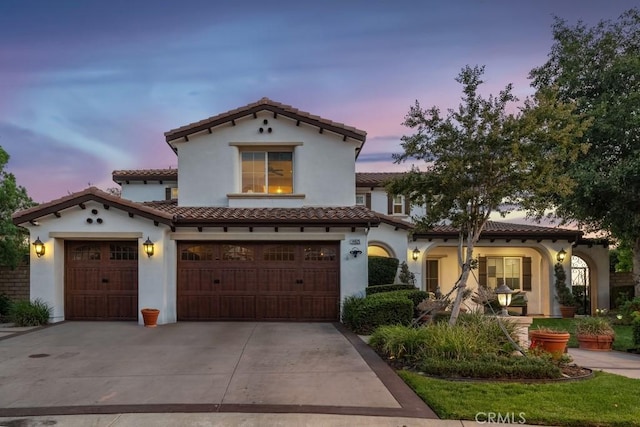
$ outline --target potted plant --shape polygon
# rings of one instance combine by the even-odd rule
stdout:
[[[560,310],[563,318],[572,318],[575,316],[576,308],[576,302],[572,290],[566,285],[566,273],[561,263],[557,263],[554,268],[556,280],[555,284],[556,292],[556,298],[560,305]]]
[[[571,335],[567,331],[548,328],[540,328],[538,329],[529,330],[530,348],[532,350],[542,350],[551,354],[554,359],[560,359],[566,350],[567,343]]]
[[[159,315],[159,311],[158,309],[150,308],[142,308],[141,311],[143,318],[145,328],[146,327],[153,328],[157,326],[157,320]]]
[[[604,317],[585,317],[576,320],[575,327],[577,339],[579,343],[579,348],[596,351],[610,351],[615,337],[615,333],[608,319]]]

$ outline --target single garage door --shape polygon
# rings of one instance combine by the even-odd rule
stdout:
[[[65,247],[66,254],[65,271],[65,320],[137,320],[138,300],[138,247],[137,242],[121,241],[103,242],[97,241],[87,241],[81,242],[67,241]]]
[[[178,247],[178,257],[177,312],[178,320],[274,320],[297,321],[338,321],[340,287],[339,282],[339,242],[299,243],[284,242],[280,243],[228,242],[223,243],[201,242],[179,242]]]

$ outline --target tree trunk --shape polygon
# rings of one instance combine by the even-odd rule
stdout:
[[[640,236],[634,241],[633,250],[633,276],[635,287],[635,296],[640,297]]]
[[[471,269],[471,262],[473,258],[474,243],[471,239],[467,239],[467,243],[466,247],[467,251],[462,266],[462,272],[457,284],[457,291],[450,317],[449,322],[450,325],[455,325],[459,316],[461,305],[463,301],[463,295],[466,289],[469,276]]]

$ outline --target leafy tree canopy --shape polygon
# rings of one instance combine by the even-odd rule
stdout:
[[[590,151],[580,154],[578,162],[566,165],[576,189],[568,196],[559,194],[554,201],[558,207],[558,214],[563,217],[576,220],[592,229],[608,230],[618,239],[634,248],[634,271],[640,275],[640,168],[640,10],[631,9],[620,16],[616,22],[602,21],[591,28],[580,22],[572,27],[557,17],[553,29],[554,42],[547,63],[530,71],[534,87],[541,91],[551,87],[557,88],[560,100],[575,102],[577,113],[586,115],[592,119],[592,125],[586,131],[582,141],[590,145]]]
[[[456,80],[463,86],[462,102],[456,110],[448,110],[444,116],[438,107],[423,110],[417,101],[406,116],[404,125],[415,130],[415,134],[402,137],[403,153],[393,156],[397,163],[412,159],[425,160],[425,173],[416,168],[388,185],[387,190],[393,194],[404,194],[415,204],[427,204],[426,216],[418,219],[418,229],[429,229],[436,223],[447,222],[460,230],[459,260],[462,267],[462,274],[457,284],[458,289],[450,323],[455,323],[473,259],[473,249],[492,212],[504,212],[515,206],[540,214],[548,207],[548,194],[568,194],[574,185],[560,166],[573,160],[588,147],[577,142],[587,124],[575,113],[573,104],[560,102],[553,88],[538,92],[534,98],[526,100],[523,107],[515,114],[507,113],[508,107],[516,100],[510,84],[496,96],[486,99],[477,93],[485,67],[463,67]]]
[[[14,175],[4,170],[9,160],[9,156],[5,150],[0,146],[0,265],[6,265],[14,268],[23,258],[28,252],[29,248],[28,241],[28,233],[23,229],[15,226],[12,222],[11,216],[16,211],[36,205],[28,196],[25,188],[16,184],[16,180]]]

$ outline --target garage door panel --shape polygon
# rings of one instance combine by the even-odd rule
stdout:
[[[137,242],[126,241],[120,242],[69,242],[65,243],[65,320],[136,320],[138,307],[138,264],[137,259],[138,251]]]
[[[219,281],[220,283],[215,285],[219,292],[231,292],[254,293],[257,291],[257,269],[254,268],[248,269],[245,266],[241,267],[220,269],[218,276],[220,277]]]
[[[244,296],[226,295],[220,297],[220,314],[218,318],[228,320],[251,320],[256,318],[256,296]]]
[[[338,320],[337,308],[339,297],[339,243],[275,243],[245,242],[240,243],[180,242],[177,249],[180,254],[187,254],[179,258],[177,291],[178,307],[178,320],[312,320],[333,321]],[[206,301],[218,300],[218,306]],[[195,297],[199,303],[189,302]]]

